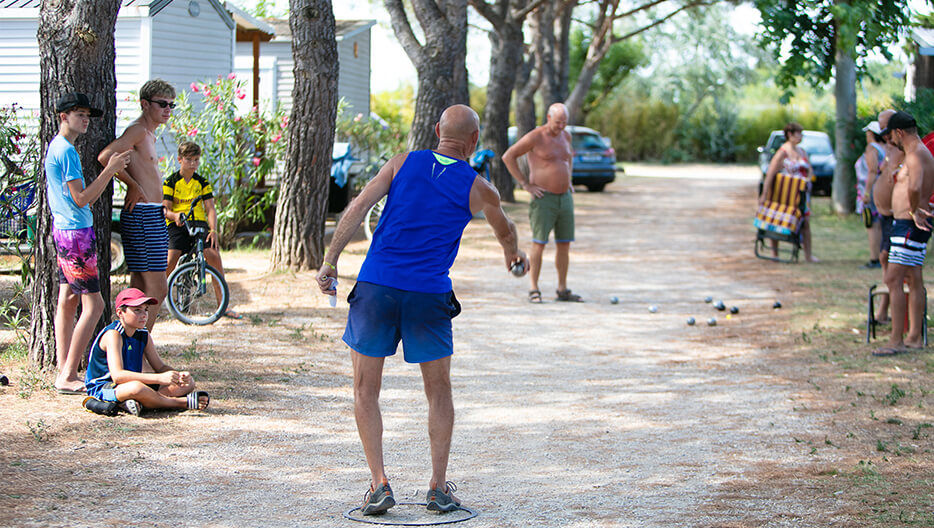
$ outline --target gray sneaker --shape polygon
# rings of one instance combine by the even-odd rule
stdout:
[[[453,482],[447,481],[444,488],[436,488],[428,491],[426,499],[426,509],[430,511],[435,511],[444,513],[459,510],[461,502],[452,493],[456,490],[456,486]]]
[[[363,507],[361,509],[362,515],[378,515],[384,513],[396,504],[393,497],[393,493],[388,483],[382,485],[375,490],[368,490],[365,495]]]
[[[140,404],[135,400],[129,399],[120,403],[119,407],[129,413],[135,416],[139,416],[142,408]]]

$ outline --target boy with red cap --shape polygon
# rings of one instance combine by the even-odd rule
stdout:
[[[146,327],[149,315],[148,306],[158,302],[155,298],[147,296],[140,289],[128,288],[118,294],[115,303],[116,313],[118,320],[105,327],[94,341],[89,359],[85,383],[89,397],[106,402],[116,402],[127,412],[138,415],[142,408],[153,409],[167,408],[204,410],[211,401],[206,391],[195,391],[195,384],[189,372],[175,370],[164,362],[157,352]],[[155,372],[142,372],[142,360],[144,355]]]

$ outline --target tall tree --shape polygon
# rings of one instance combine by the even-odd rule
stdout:
[[[272,242],[271,263],[272,269],[314,269],[321,265],[324,254],[324,227],[327,210],[331,160],[338,100],[338,62],[335,21],[331,0],[290,0],[289,22],[292,35],[292,49],[294,65],[293,107],[289,122],[289,140],[285,173],[281,179]]]
[[[662,16],[654,16],[646,23],[634,23],[637,16],[665,3],[670,0],[651,0],[629,9],[620,6],[620,0],[597,0],[596,5],[597,12],[593,24],[590,24],[591,32],[590,44],[577,81],[567,100],[569,115],[569,123],[578,123],[581,118],[584,99],[602,61],[614,44],[633,37],[649,29],[665,22],[684,10],[703,5],[708,5],[717,0],[690,0],[669,9],[668,13]],[[614,31],[614,26],[621,20],[627,20],[636,28],[618,35]]]
[[[624,80],[635,69],[646,64],[646,57],[642,41],[635,39],[625,41],[614,44],[598,67],[589,91],[585,96],[581,110],[581,123],[586,122],[586,117],[589,112],[599,106]],[[570,59],[569,78],[571,83],[576,83],[584,62],[589,45],[589,38],[579,27],[572,32],[570,39]]]
[[[453,104],[469,104],[466,69],[467,0],[411,0],[410,4],[420,28],[424,42],[419,41],[410,22],[403,0],[384,0],[384,4],[390,15],[394,33],[416,70],[418,85],[414,119],[409,133],[408,145],[411,150],[433,148],[438,143],[433,128],[444,109]]]
[[[514,201],[514,182],[502,163],[501,156],[508,147],[507,131],[509,124],[509,110],[517,72],[521,64],[524,42],[523,26],[526,16],[545,0],[496,0],[493,5],[483,0],[470,0],[470,5],[480,14],[492,24],[492,30],[489,34],[492,49],[491,54],[489,79],[487,87],[487,99],[483,114],[484,125],[480,143],[491,150],[497,155],[491,160],[490,167],[491,179],[499,191],[502,198],[509,202]]]
[[[93,180],[101,171],[96,155],[115,138],[116,92],[114,30],[121,1],[41,0],[38,34],[40,56],[40,136],[43,150],[58,132],[59,120],[54,110],[56,101],[63,93],[80,92],[87,94],[93,103],[104,112],[103,116],[94,120],[86,133],[78,137],[75,146],[80,156],[86,184]],[[35,274],[32,288],[29,360],[34,367],[49,369],[55,364],[54,316],[58,295],[58,279],[51,233],[52,223],[48,205],[44,170],[39,173],[36,198],[39,205],[35,241]],[[110,300],[110,231],[113,188],[110,184],[92,207],[97,243],[99,277],[105,308],[100,324],[111,319]]]
[[[762,18],[760,41],[763,46],[771,49],[780,64],[775,80],[786,90],[786,101],[800,76],[814,86],[825,85],[833,76],[835,83],[836,110],[835,151],[837,162],[831,197],[837,213],[851,213],[854,205],[851,193],[855,179],[854,166],[856,155],[851,145],[855,134],[856,93],[855,84],[857,79],[867,73],[867,57],[873,50],[890,59],[889,45],[894,43],[907,31],[910,13],[907,0],[888,0],[880,2],[868,0],[754,0]]]

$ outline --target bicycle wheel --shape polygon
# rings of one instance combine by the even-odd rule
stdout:
[[[200,262],[196,260],[184,264],[176,268],[169,277],[168,284],[167,306],[174,317],[186,324],[205,325],[215,322],[226,312],[229,301],[229,288],[225,281],[217,270],[207,264],[203,264],[204,277],[200,277]],[[220,298],[215,290],[215,285],[219,286]]]
[[[370,208],[365,217],[364,228],[365,233],[368,240],[372,240],[372,236],[375,231],[382,213],[386,198],[384,196]]]

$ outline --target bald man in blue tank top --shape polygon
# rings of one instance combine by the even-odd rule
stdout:
[[[448,273],[455,259],[463,231],[475,213],[483,212],[503,250],[505,268],[511,269],[515,264],[525,272],[530,267],[526,254],[519,249],[516,228],[502,209],[498,191],[470,167],[466,160],[475,150],[479,132],[478,114],[465,105],[447,107],[434,129],[440,140],[437,149],[402,153],[389,160],[343,213],[316,279],[323,294],[335,296],[338,258],[372,205],[384,196],[388,197],[356,284],[347,299],[350,305],[343,341],[350,346],[354,377],[354,412],[372,481],[360,510],[365,515],[383,514],[396,503],[384,467],[382,437],[383,432],[379,396],[384,359],[394,354],[401,339],[406,363],[419,363],[429,405],[428,422],[432,469],[426,501],[428,510],[446,512],[457,510],[461,503],[453,494],[455,487],[446,478],[454,418],[450,373],[453,344],[451,320],[461,311]]]

